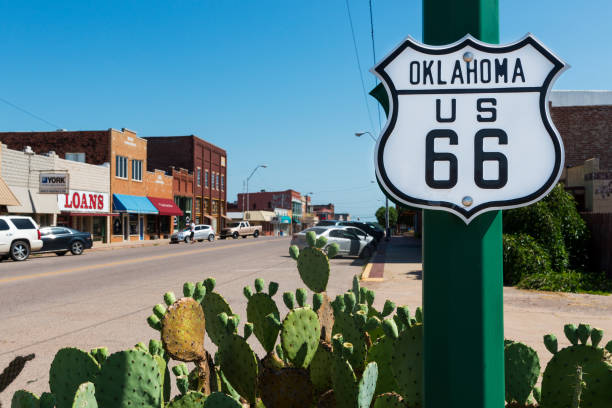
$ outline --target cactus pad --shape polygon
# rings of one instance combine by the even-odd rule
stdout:
[[[207,397],[204,404],[204,408],[243,408],[241,403],[234,399],[221,392],[214,392]]]
[[[324,292],[326,289],[330,274],[330,268],[329,261],[326,254],[320,249],[306,247],[300,253],[297,262],[298,271],[302,280],[307,287],[314,292]]]
[[[30,392],[23,390],[19,390],[15,392],[11,401],[11,408],[39,408],[39,398],[34,394]]]
[[[357,407],[360,408],[369,408],[373,399],[375,391],[378,375],[378,368],[376,362],[372,362],[367,364],[367,365],[358,384]]]
[[[203,408],[205,405],[206,395],[196,391],[190,391],[183,395],[178,396],[171,401],[165,408]]]
[[[326,292],[322,292],[321,295],[322,301],[320,306],[316,312],[320,322],[321,328],[321,339],[331,344],[331,339],[333,330],[334,322],[334,314],[331,302]]]
[[[321,396],[317,405],[317,408],[336,408],[335,394],[334,393],[333,389],[330,389]]]
[[[408,408],[408,405],[404,401],[402,397],[398,394],[393,392],[388,392],[390,393],[385,393],[377,396],[374,404],[373,408]]]
[[[320,323],[316,314],[311,308],[298,308],[290,311],[285,318],[282,324],[281,337],[281,344],[287,358],[292,362],[295,367],[307,368],[315,354],[318,347],[321,330]]]
[[[332,366],[333,358],[331,347],[328,343],[320,340],[318,348],[309,366],[310,377],[316,393],[318,395],[323,393],[331,388],[331,372],[330,367]]]
[[[582,380],[586,384],[581,395],[581,406],[588,407],[608,407],[612,398],[612,357],[606,350],[588,345],[572,345],[557,352],[549,362],[543,374],[541,398],[543,407],[570,407],[574,396],[574,388],[576,381],[575,375],[577,366],[581,366],[584,373]]]
[[[416,324],[411,327],[406,327],[400,334],[393,352],[391,364],[397,385],[397,390],[403,397],[410,406],[419,407],[423,406],[422,384],[423,372],[423,324]]]
[[[257,357],[244,338],[237,335],[226,335],[219,347],[219,359],[221,370],[233,388],[244,398],[251,403],[255,402],[257,390],[258,364]]]
[[[540,366],[538,356],[535,350],[524,344],[519,342],[513,342],[505,347],[505,384],[506,402],[516,401],[521,406],[525,405],[539,377],[540,371]]]
[[[188,296],[180,299],[171,305],[168,309],[162,320],[162,324],[161,337],[166,351],[173,359],[186,362],[198,360],[204,357],[205,317],[202,308],[198,302]]]
[[[80,385],[77,390],[73,400],[72,408],[99,408],[96,400],[94,383],[87,382]]]
[[[159,408],[163,406],[161,375],[159,368],[154,358],[149,353],[133,349],[114,353],[109,356],[94,382],[97,393],[97,398],[100,408],[131,408],[143,406],[154,408]]]
[[[378,366],[378,379],[376,387],[376,393],[377,395],[394,391],[397,387],[391,365],[393,352],[395,346],[395,342],[393,338],[384,335],[369,348],[367,356],[367,362],[376,362]]]
[[[277,320],[281,319],[275,302],[268,294],[262,293],[256,293],[249,298],[247,305],[247,321],[254,324],[254,333],[266,352],[268,353],[274,349],[279,330],[277,326],[270,324],[266,316],[272,313]]]
[[[332,381],[336,405],[339,408],[355,408],[357,399],[357,395],[356,378],[350,363],[343,358],[335,355],[332,373]]]
[[[279,370],[266,369],[260,374],[259,383],[260,396],[262,401],[266,408],[283,408],[287,407],[302,408],[309,408],[312,406],[313,392],[313,385],[310,380],[309,374],[306,370],[299,368],[283,368]]]
[[[359,329],[352,314],[349,314],[346,310],[342,312],[334,310],[334,316],[335,320],[332,332],[332,336],[339,333],[343,335],[344,340],[353,344],[353,352],[349,357],[349,361],[354,370],[359,371],[364,369],[367,351],[367,341],[365,331]],[[352,296],[348,296],[349,302],[350,304],[352,301]]]
[[[84,351],[74,348],[63,348],[57,352],[51,365],[49,375],[49,383],[51,392],[55,395],[57,408],[71,408],[75,394],[81,384],[89,381],[93,381],[100,372],[100,367],[94,357]]]
[[[207,289],[207,292],[201,304],[206,318],[206,331],[213,343],[219,345],[222,339],[226,335],[226,330],[217,317],[220,313],[225,313],[229,316],[234,315],[230,307],[223,297],[217,293]]]

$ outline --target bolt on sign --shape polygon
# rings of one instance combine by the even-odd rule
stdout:
[[[562,141],[550,118],[548,106],[548,94],[554,81],[568,66],[530,34],[515,43],[501,46],[484,43],[468,35],[454,44],[442,46],[428,46],[408,38],[371,70],[384,84],[390,101],[388,122],[375,148],[376,176],[388,194],[400,202],[422,208],[448,211],[462,218],[467,224],[482,212],[524,206],[543,198],[556,184],[563,168],[564,152]]]

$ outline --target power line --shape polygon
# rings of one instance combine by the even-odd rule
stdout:
[[[375,43],[374,36],[374,26],[373,21],[372,4],[372,0],[369,0],[370,25],[371,31],[372,53],[374,66],[376,63]],[[381,104],[377,103],[378,117],[379,132],[381,129],[381,120],[380,105]],[[378,85],[378,79],[375,75],[375,86]]]
[[[368,118],[370,123],[371,128],[374,129],[374,124],[372,119],[370,110],[368,102],[368,98],[366,90],[365,85],[364,79],[359,57],[355,34],[348,0],[345,0],[351,31],[354,48],[359,73],[363,92],[364,100],[368,114]]]
[[[5,99],[0,97],[0,101],[1,101],[10,106],[30,116],[47,124],[51,126],[55,129],[59,129],[62,127],[46,120],[45,119],[30,112],[25,109],[18,106]]]

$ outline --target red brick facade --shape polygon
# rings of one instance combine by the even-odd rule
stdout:
[[[565,149],[565,165],[571,167],[583,164],[585,160],[592,158],[599,158],[601,168],[608,169],[612,168],[612,105],[604,106],[563,106],[551,108],[551,117],[563,140]]]
[[[248,196],[248,211],[257,210],[273,211],[276,208],[292,210],[292,198],[299,200],[301,199],[301,194],[293,190],[287,190],[283,191],[269,192],[264,191],[258,192],[250,192]],[[238,211],[243,211],[247,206],[247,195],[239,192],[237,200],[237,205]]]

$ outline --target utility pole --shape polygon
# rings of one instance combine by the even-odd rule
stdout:
[[[265,168],[268,166],[264,164],[256,166],[246,180],[246,192],[247,208],[247,212],[249,209],[249,181],[254,174],[258,168]],[[244,212],[243,215],[243,219],[246,219],[246,212]]]

